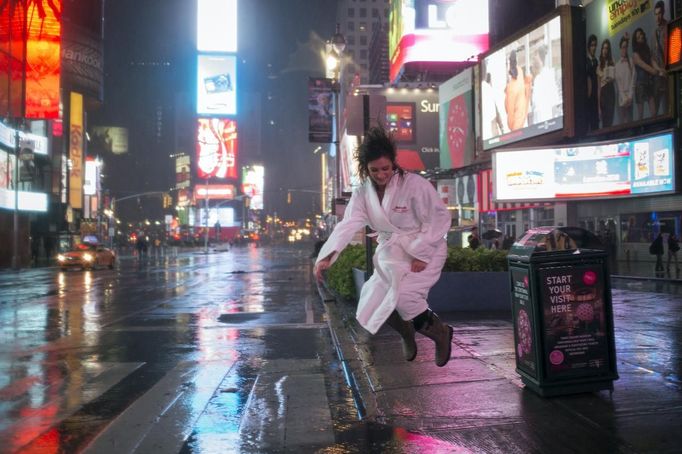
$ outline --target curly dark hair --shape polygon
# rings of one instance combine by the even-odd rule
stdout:
[[[397,163],[397,149],[396,144],[392,136],[384,129],[380,127],[372,127],[366,133],[363,141],[357,148],[354,156],[357,161],[359,177],[364,182],[369,176],[369,171],[368,167],[369,163],[383,157],[387,158],[392,162],[394,169],[401,175],[405,174],[403,170]]]

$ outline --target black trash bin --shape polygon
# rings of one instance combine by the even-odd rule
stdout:
[[[529,230],[512,247],[508,256],[516,358],[516,369],[525,385],[543,397],[613,389],[613,381],[618,379],[616,364],[610,277],[607,254],[597,237],[586,230],[575,227],[544,227]]]

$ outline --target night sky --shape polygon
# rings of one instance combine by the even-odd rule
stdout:
[[[104,187],[118,197],[147,191],[166,190],[174,185],[174,168],[169,155],[179,151],[191,152],[182,105],[190,102],[194,106],[196,2],[192,0],[115,0],[105,2],[104,45],[105,92],[103,106],[90,114],[88,126],[123,126],[129,129],[129,154],[106,159]],[[259,94],[261,102],[260,148],[240,148],[240,165],[261,161],[266,167],[266,212],[275,212],[287,218],[299,218],[319,210],[319,195],[305,192],[294,192],[291,206],[286,203],[287,190],[317,190],[320,184],[319,155],[312,154],[317,144],[308,143],[307,120],[307,81],[309,76],[322,76],[324,69],[319,53],[324,41],[334,33],[336,0],[240,0],[239,5],[238,98],[239,110],[244,111],[243,102],[258,102],[252,94]],[[160,202],[141,198],[139,206],[134,200],[118,207],[125,218],[160,218]]]

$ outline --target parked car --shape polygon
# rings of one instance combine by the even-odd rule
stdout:
[[[57,258],[58,263],[62,270],[73,268],[79,268],[87,270],[99,267],[107,267],[113,270],[115,263],[115,254],[112,250],[98,244],[80,243],[73,250],[59,254]]]

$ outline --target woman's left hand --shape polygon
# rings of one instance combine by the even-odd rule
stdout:
[[[427,263],[417,259],[413,259],[411,263],[411,271],[414,272],[419,272],[423,271],[426,267]]]

